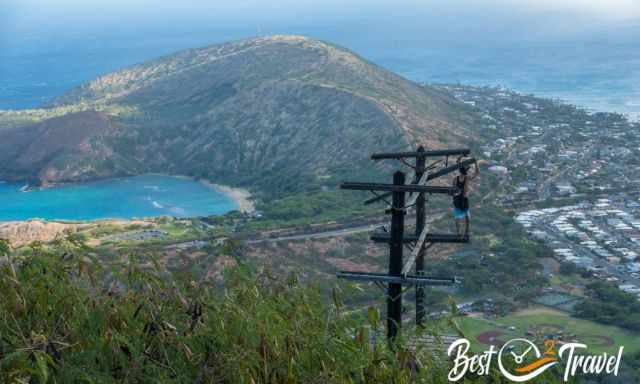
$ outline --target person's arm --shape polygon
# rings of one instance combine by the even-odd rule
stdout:
[[[475,169],[474,168],[474,173],[471,177],[470,179],[472,180],[476,178],[480,173],[480,170],[477,159],[476,161],[475,159],[474,165]]]

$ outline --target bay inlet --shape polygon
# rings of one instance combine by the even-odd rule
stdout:
[[[239,208],[238,204],[231,195],[188,178],[160,175],[144,175],[139,176],[63,185],[50,188],[34,189],[25,188],[24,183],[20,184],[0,181],[0,221],[17,221],[38,218],[50,220],[77,220],[124,219],[165,216],[185,217],[219,215]]]

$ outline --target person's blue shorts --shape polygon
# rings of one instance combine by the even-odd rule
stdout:
[[[464,210],[457,208],[454,207],[454,212],[453,212],[455,220],[456,219],[463,219],[466,217],[470,217],[470,213],[469,209]]]

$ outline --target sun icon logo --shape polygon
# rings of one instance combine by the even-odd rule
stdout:
[[[499,368],[503,375],[510,380],[516,382],[525,382],[538,376],[551,367],[558,364],[559,360],[555,351],[555,340],[545,340],[545,351],[543,355],[536,345],[532,342],[526,339],[512,339],[503,345],[498,354],[498,360]],[[507,361],[512,361],[516,366],[511,373],[505,366]]]

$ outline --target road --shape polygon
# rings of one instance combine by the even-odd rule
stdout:
[[[376,223],[367,225],[341,229],[310,233],[288,235],[279,237],[248,240],[244,242],[247,244],[255,244],[269,242],[291,241],[298,240],[325,238],[337,237],[342,236],[374,231],[376,229],[386,224],[387,223]]]
[[[322,231],[310,233],[294,234],[271,238],[256,239],[250,240],[246,240],[244,244],[256,244],[270,242],[290,241],[299,240],[313,239],[337,237],[356,234],[359,233],[372,232],[380,227],[390,224],[387,222],[379,222],[381,223],[370,224],[340,229]],[[427,218],[427,222],[431,223],[439,219],[444,215],[443,211],[433,213]]]
[[[583,164],[584,161],[588,161],[593,158],[593,153],[595,148],[594,144],[581,152],[579,158],[570,166],[565,167],[557,173],[549,177],[544,181],[541,184],[538,188],[538,201],[544,201],[551,197],[551,187],[552,183],[562,176],[566,175],[570,171],[574,170]]]

